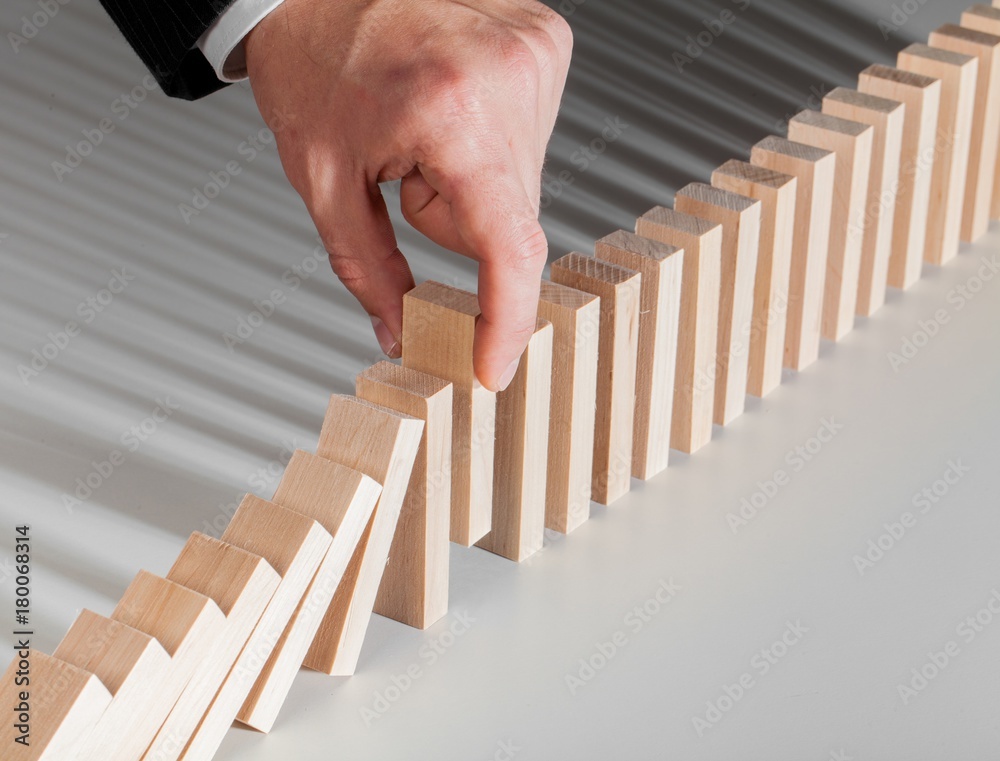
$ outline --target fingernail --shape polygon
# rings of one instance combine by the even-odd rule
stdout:
[[[400,346],[398,341],[381,319],[375,316],[371,316],[372,327],[381,348],[388,358],[396,359],[401,356]]]
[[[499,392],[506,390],[512,381],[515,375],[519,365],[519,358],[515,359],[499,377],[497,383]]]

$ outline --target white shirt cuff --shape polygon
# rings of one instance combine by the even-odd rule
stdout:
[[[247,78],[245,51],[243,43],[244,39],[264,17],[282,4],[283,0],[235,0],[216,20],[198,41],[197,45],[211,65],[219,79],[225,82],[236,82]]]

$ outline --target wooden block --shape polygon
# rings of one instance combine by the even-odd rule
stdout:
[[[19,650],[4,674],[0,690],[0,702],[10,714],[0,727],[0,743],[5,761],[65,761],[76,758],[75,754],[112,701],[112,696],[95,675],[37,650]],[[23,702],[30,706],[30,715],[18,711]],[[31,684],[18,684],[26,675]]]
[[[583,524],[590,516],[596,410],[598,357],[601,306],[599,296],[544,280],[541,284],[538,317],[553,324],[553,370],[548,439],[548,459],[546,483],[546,528],[566,534]]]
[[[450,517],[451,505],[451,464],[453,389],[452,384],[427,374],[388,362],[381,362],[356,376],[356,391],[359,398],[424,421],[424,429],[389,554],[389,558],[376,599],[374,612],[422,630],[446,615],[448,609]]]
[[[334,395],[330,401],[321,431],[317,455],[361,472],[383,485],[380,497],[304,662],[307,667],[332,675],[349,675],[354,673],[389,553],[424,428],[424,421],[350,396]]]
[[[831,233],[831,225],[837,156],[830,151],[778,137],[771,136],[752,148],[751,163],[797,178],[797,219],[794,232],[783,365],[799,372],[818,359],[822,326],[822,317]]]
[[[331,604],[334,595],[371,519],[382,488],[379,483],[359,471],[297,449],[292,456],[272,501],[318,522],[332,537],[330,548],[247,697],[237,717],[240,722],[260,731],[269,732]]]
[[[798,182],[795,177],[734,159],[713,172],[712,179],[713,186],[759,200],[761,204],[761,234],[755,281],[753,320],[750,331],[750,347],[747,391],[762,398],[780,385],[783,365]]]
[[[941,100],[936,143],[938,153],[933,169],[925,260],[933,264],[942,264],[957,256],[961,236],[962,220],[965,204],[976,99],[979,58],[915,43],[898,54],[898,68],[941,80]]]
[[[516,562],[521,562],[542,548],[545,524],[546,471],[548,452],[548,436],[552,373],[552,350],[553,334],[551,322],[539,321],[522,356],[517,372],[507,389],[497,394],[497,413],[492,525],[490,533],[477,543],[479,547]]]
[[[203,664],[191,679],[143,757],[144,761],[177,761],[254,631],[280,582],[280,576],[262,557],[230,544],[196,532],[191,537],[167,575],[167,579],[213,599],[227,618],[224,631]]]
[[[722,227],[716,223],[663,207],[655,207],[637,219],[636,233],[683,250],[680,320],[671,430],[671,447],[686,453],[693,453],[711,441],[714,414],[716,359],[721,281]]]
[[[789,139],[836,153],[836,168],[830,242],[824,291],[822,335],[830,340],[838,341],[853,329],[859,286],[863,237],[855,232],[863,229],[871,173],[874,130],[870,125],[843,119],[814,111],[803,111],[789,122]]]
[[[632,461],[636,366],[637,357],[641,278],[639,273],[574,252],[551,264],[551,278],[556,283],[590,293],[600,298],[600,319],[595,427],[592,470],[592,500],[609,505],[629,491]]]
[[[750,348],[749,339],[753,316],[754,292],[761,227],[761,203],[754,199],[701,183],[693,183],[678,191],[675,197],[675,207],[678,211],[717,223],[723,228],[719,312],[719,329],[716,349],[714,423],[725,426],[745,411]]]
[[[112,695],[110,703],[72,757],[78,761],[132,761],[140,757],[157,731],[163,718],[162,710],[157,710],[159,693],[170,678],[171,657],[154,637],[113,620],[84,609],[54,652],[54,657],[96,676]]]
[[[896,204],[894,200],[899,182],[906,109],[903,103],[844,88],[836,88],[823,99],[823,111],[833,116],[871,125],[874,129],[871,171],[862,229],[851,227],[850,234],[861,238],[862,249],[857,301],[857,315],[869,317],[885,303],[892,249]]]
[[[595,249],[596,258],[641,273],[641,282],[635,408],[633,434],[632,476],[645,481],[667,468],[670,446],[673,391],[675,384],[684,250],[624,231],[618,231],[596,242]]]
[[[264,612],[221,687],[180,756],[183,761],[211,761],[303,598],[310,583],[316,575],[332,544],[332,536],[315,520],[252,495],[246,495],[221,538],[224,542],[260,556],[279,574],[281,580]]]
[[[470,547],[490,530],[494,453],[495,394],[482,386],[475,377],[473,366],[473,348],[476,322],[481,312],[475,294],[428,280],[404,295],[403,365],[453,383],[453,396],[451,504],[451,541]]]

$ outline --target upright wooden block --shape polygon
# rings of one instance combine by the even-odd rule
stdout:
[[[680,320],[671,430],[671,447],[686,453],[693,453],[711,441],[714,415],[716,360],[721,282],[722,227],[716,223],[663,207],[655,207],[637,219],[636,233],[683,250]]]
[[[261,618],[280,582],[280,577],[264,558],[240,548],[200,533],[194,533],[167,575],[167,579],[204,595],[215,602],[226,617],[225,629],[214,647],[188,684],[143,757],[144,761],[176,761],[193,735]]]
[[[761,204],[761,234],[755,281],[753,319],[750,331],[750,348],[747,391],[762,398],[780,385],[784,355],[798,182],[793,176],[740,161],[732,160],[713,172],[712,179],[713,186],[759,200]]]
[[[924,45],[913,44],[898,54],[898,67],[903,70],[942,80],[941,100],[937,134],[937,154],[933,170],[927,245],[924,259],[933,264],[942,264],[957,256],[961,236],[962,218],[965,205],[979,66],[978,58]]]
[[[714,423],[725,426],[745,411],[750,348],[749,342],[753,316],[754,292],[760,237],[762,204],[757,200],[702,183],[693,183],[676,192],[674,205],[679,212],[708,220],[722,226],[723,234],[720,277],[719,328],[716,350]]]
[[[5,761],[65,761],[76,758],[76,753],[110,704],[113,697],[95,675],[58,659],[35,650],[18,650],[0,682],[0,702],[10,713],[0,726],[0,743]],[[30,708],[30,713],[19,710],[25,702]],[[31,684],[19,683],[26,675]]]
[[[610,504],[629,491],[632,462],[636,368],[638,341],[641,277],[640,273],[573,252],[551,264],[551,278],[556,283],[590,293],[600,298],[600,327],[598,361],[597,395],[592,473],[592,499],[602,504]]]
[[[403,365],[453,383],[453,420],[451,506],[451,541],[470,547],[490,530],[494,454],[495,394],[484,388],[476,379],[473,366],[473,348],[476,322],[481,312],[475,294],[428,280],[404,296]]]
[[[818,360],[831,231],[831,225],[836,169],[836,155],[831,151],[773,136],[765,139],[753,147],[750,163],[797,178],[797,220],[794,231],[783,366],[799,371]]]
[[[240,722],[265,733],[271,729],[292,684],[319,629],[372,516],[382,488],[377,481],[350,467],[298,450],[292,456],[272,501],[318,522],[332,537],[330,548],[247,697],[237,717]]]
[[[903,103],[844,88],[836,88],[823,99],[823,111],[830,115],[873,126],[874,130],[871,169],[866,206],[861,230],[852,226],[850,234],[861,238],[862,250],[857,300],[857,314],[868,317],[884,305],[886,297],[896,209],[895,198],[899,183],[906,109]]]
[[[262,557],[279,574],[281,580],[264,612],[201,721],[180,756],[183,761],[211,761],[277,644],[331,547],[332,537],[319,523],[312,519],[252,495],[246,495],[222,536],[222,541]]]
[[[568,534],[589,519],[593,468],[601,305],[599,296],[544,280],[541,284],[538,317],[553,324],[553,370],[548,439],[548,459],[546,483],[546,528]]]
[[[596,242],[595,249],[596,258],[641,273],[640,311],[633,439],[632,476],[645,481],[667,468],[670,448],[673,391],[675,384],[684,250],[624,231],[618,231]]]
[[[359,398],[422,420],[424,429],[389,554],[389,558],[375,602],[376,613],[421,629],[428,627],[447,614],[448,609],[450,520],[451,508],[452,384],[436,377],[388,362],[380,362],[356,376],[356,391]]]
[[[349,396],[333,395],[330,401],[321,431],[317,452],[320,456],[357,470],[384,485],[378,502],[304,662],[307,667],[332,675],[349,675],[354,673],[385,567],[423,432],[424,421]]]
[[[492,526],[489,534],[477,543],[479,547],[516,562],[521,562],[542,548],[544,538],[546,475],[552,371],[552,350],[553,334],[551,322],[538,321],[537,327],[524,352],[515,376],[507,389],[497,394],[497,414]]]

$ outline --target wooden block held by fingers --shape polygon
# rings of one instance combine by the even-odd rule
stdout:
[[[383,485],[377,504],[304,662],[307,667],[332,675],[349,675],[354,673],[385,567],[424,428],[422,420],[350,396],[334,395],[330,401],[321,431],[317,451],[318,455],[357,470]]]
[[[785,339],[784,366],[799,371],[818,360],[822,325],[822,319],[830,240],[837,156],[831,151],[773,136],[765,139],[753,147],[751,158],[752,164],[797,177],[797,220],[794,233],[788,297],[788,311]]]
[[[874,129],[871,171],[862,227],[862,249],[856,312],[862,316],[869,317],[885,303],[892,247],[896,205],[894,199],[900,176],[902,148],[906,109],[904,103],[844,88],[836,88],[823,99],[823,112],[834,116],[871,125]]]
[[[428,280],[404,295],[403,365],[453,383],[453,418],[451,518],[451,541],[470,547],[490,530],[494,452],[495,394],[482,386],[476,378],[473,366],[473,347],[476,323],[481,311],[475,294]]]
[[[374,612],[423,630],[447,614],[448,606],[451,497],[451,465],[453,384],[430,375],[383,361],[359,374],[356,379],[356,391],[359,398],[424,421],[424,429],[385,570],[375,603]]]
[[[761,202],[761,236],[755,281],[753,320],[750,330],[750,350],[748,376],[748,394],[764,397],[780,385],[783,365],[798,184],[796,177],[741,161],[733,160],[716,170],[711,177],[713,186],[756,199]]]
[[[5,761],[65,761],[76,758],[76,753],[113,700],[111,694],[94,674],[35,650],[17,650],[0,684],[0,701],[11,712],[0,728],[0,743]],[[16,682],[28,673],[31,685]],[[26,703],[31,712],[18,711]]]
[[[516,562],[521,562],[542,548],[544,538],[545,516],[546,474],[552,371],[552,349],[553,333],[551,323],[539,320],[535,332],[530,339],[511,384],[497,395],[497,413],[492,525],[490,533],[478,542],[477,546]]]
[[[265,733],[271,729],[318,630],[371,519],[382,488],[378,482],[357,470],[297,449],[292,456],[272,501],[286,508],[316,521],[333,537],[330,547],[287,626],[273,649],[237,717],[240,722]]]
[[[829,340],[838,341],[853,329],[858,295],[863,242],[863,234],[874,143],[874,129],[870,125],[843,119],[814,111],[803,111],[789,122],[789,139],[836,153],[836,165],[830,246],[828,255],[823,307],[822,334]]]
[[[592,473],[592,500],[607,506],[629,491],[632,463],[636,369],[638,340],[641,274],[573,251],[551,264],[551,278],[556,283],[600,296],[600,326],[595,426]]]
[[[596,242],[595,249],[596,258],[641,273],[641,285],[635,408],[633,438],[632,476],[645,481],[667,468],[670,448],[673,391],[675,384],[684,250],[624,231],[618,231]]]
[[[714,222],[663,207],[655,207],[637,219],[636,233],[683,250],[680,320],[671,431],[671,447],[686,453],[693,453],[711,441],[714,415],[716,360],[721,283],[722,227]]]
[[[601,306],[599,296],[545,280],[541,284],[538,317],[553,324],[553,370],[548,439],[548,460],[546,482],[546,528],[566,534],[589,519],[593,467]]]
[[[913,44],[898,54],[898,67],[903,70],[942,80],[937,144],[941,152],[934,164],[931,186],[930,213],[925,261],[939,265],[951,260],[957,255],[961,238],[962,219],[966,196],[979,67],[978,58],[924,45]]]

